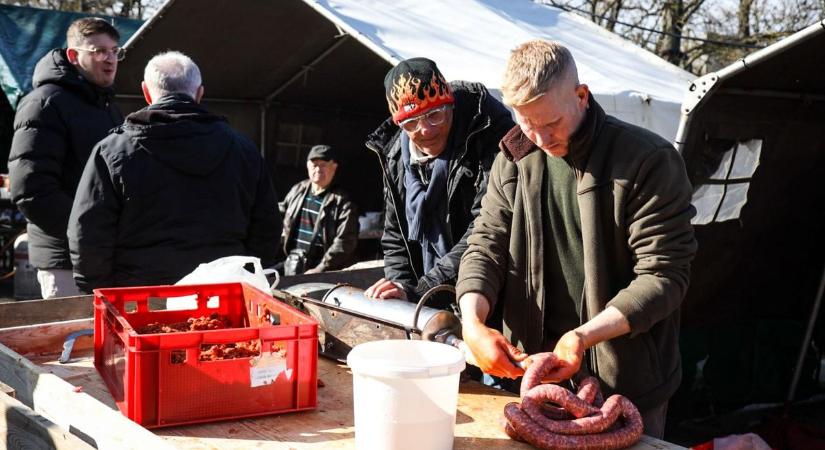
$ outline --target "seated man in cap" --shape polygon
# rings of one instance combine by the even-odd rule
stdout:
[[[466,241],[486,190],[490,168],[498,150],[499,141],[514,124],[510,112],[479,83],[455,81],[448,84],[434,62],[425,58],[412,58],[401,62],[386,74],[384,84],[391,117],[369,136],[366,146],[376,153],[383,168],[385,189],[385,228],[382,240],[385,276],[366,291],[366,296],[378,299],[395,298],[414,300],[434,286],[455,283],[460,259],[467,247]]]
[[[307,160],[308,179],[302,181],[292,187],[283,202],[279,204],[284,220],[281,247],[287,259],[284,263],[284,275],[293,275],[303,273],[316,273],[343,268],[352,262],[358,238],[359,227],[357,210],[345,191],[333,183],[338,164],[332,148],[326,145],[316,145],[310,150]]]

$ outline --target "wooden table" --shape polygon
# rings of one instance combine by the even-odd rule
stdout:
[[[344,365],[321,357],[318,366],[318,376],[325,386],[318,389],[318,405],[317,410],[253,418],[157,429],[150,431],[130,421],[120,414],[92,363],[91,337],[80,338],[70,364],[60,364],[56,361],[63,337],[70,331],[92,327],[91,319],[0,329],[0,381],[15,389],[19,400],[63,429],[70,430],[101,448],[160,450],[164,448],[193,449],[354,449],[354,433],[351,371]],[[533,447],[510,440],[502,431],[498,423],[505,404],[516,399],[513,395],[472,381],[461,383],[456,421],[454,449],[528,449]],[[632,450],[673,449],[683,448],[654,439],[645,437]],[[80,448],[74,442],[54,448]]]

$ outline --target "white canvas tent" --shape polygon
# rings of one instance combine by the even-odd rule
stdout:
[[[375,1],[353,0],[306,0],[308,4],[391,63],[417,56],[426,56],[436,61],[447,79],[479,81],[497,91],[511,50],[521,43],[534,39],[558,40],[570,49],[576,59],[581,82],[588,84],[606,111],[628,121],[652,130],[672,141],[676,136],[683,93],[695,76],[587,20],[574,14],[529,0],[446,0],[431,2],[417,0]]]
[[[526,0],[169,0],[126,44],[127,56],[120,66],[116,84],[120,105],[127,112],[143,106],[140,84],[144,67],[150,56],[167,49],[181,50],[200,65],[206,89],[205,105],[229,118],[231,124],[255,140],[275,173],[276,188],[282,196],[291,185],[305,176],[304,159],[311,144],[325,143],[338,147],[344,156],[339,179],[363,210],[381,210],[379,169],[375,155],[364,148],[365,136],[388,116],[383,86],[384,75],[398,60],[423,55],[435,60],[449,79],[480,81],[496,91],[511,49],[530,38],[558,39],[570,48],[580,67],[580,76],[608,112],[655,131],[671,140],[675,137],[682,94],[693,76],[576,15]]]

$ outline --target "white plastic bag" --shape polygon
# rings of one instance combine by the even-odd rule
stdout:
[[[174,285],[186,285],[245,282],[255,287],[263,292],[271,295],[270,286],[266,277],[267,272],[263,269],[259,258],[248,256],[227,256],[208,263],[201,264],[192,272],[181,279]],[[190,296],[171,298],[167,298],[167,309],[174,310],[197,309],[197,296]],[[209,299],[207,306],[212,309],[218,307],[218,298],[214,297]],[[248,264],[252,264],[255,272],[250,272],[244,267]],[[277,278],[273,286],[278,283]]]

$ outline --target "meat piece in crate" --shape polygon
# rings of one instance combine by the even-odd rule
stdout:
[[[313,409],[317,403],[317,323],[312,318],[245,283],[205,285],[114,288],[95,290],[95,365],[122,413],[134,421],[148,428]],[[136,329],[151,330],[150,324],[176,324],[198,317],[218,315],[228,322],[228,328],[162,333],[140,334]],[[250,341],[260,344],[260,356],[212,360],[201,358],[202,351],[217,346],[230,347]],[[197,297],[197,308],[186,310],[154,309],[168,298]],[[216,296],[219,300],[216,308],[208,307],[207,302]]]

